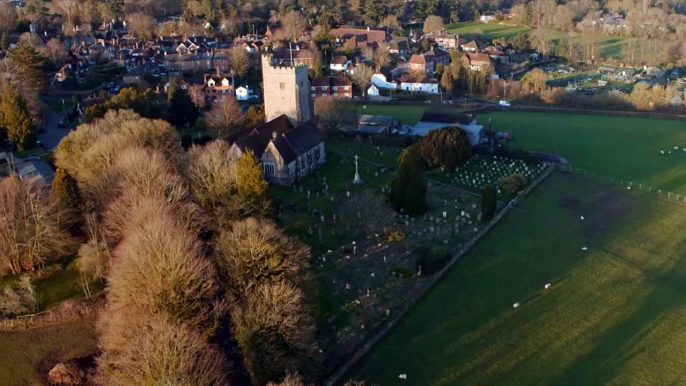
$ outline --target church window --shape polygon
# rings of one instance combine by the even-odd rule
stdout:
[[[275,174],[275,167],[274,163],[268,162],[264,162],[263,165],[265,175],[270,176],[274,176]]]

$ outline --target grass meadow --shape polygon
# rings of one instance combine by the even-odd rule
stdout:
[[[481,31],[483,40],[489,41],[495,38],[499,38],[504,37],[508,39],[513,37],[520,33],[531,33],[531,28],[523,26],[508,25],[504,24],[464,22],[448,24],[446,27],[449,33],[456,33],[462,36],[470,35],[477,31]],[[613,58],[621,59],[621,46],[627,38],[616,36],[600,36],[600,49],[602,57],[606,59]],[[554,31],[553,40],[558,41],[564,37],[565,33],[561,31]]]
[[[604,116],[591,116],[572,114],[497,111],[484,114],[477,114],[477,122],[486,126],[491,118],[493,130],[511,132],[516,139],[510,144],[517,149],[551,152],[566,158],[574,167],[587,170],[589,175],[603,176],[650,186],[682,195],[686,194],[686,138],[686,124],[682,121]],[[427,107],[421,106],[369,106],[365,109],[367,114],[396,116],[403,119],[403,123],[412,125],[418,121]]]
[[[364,379],[369,384],[396,385],[400,373],[407,374],[407,383],[414,385],[495,384],[678,384],[686,377],[686,356],[682,349],[686,341],[686,246],[683,242],[682,230],[686,224],[686,206],[575,175],[555,173],[544,182],[450,270],[443,278],[345,379]],[[553,284],[549,290],[543,289],[546,283]],[[516,301],[521,304],[516,310],[512,306]]]

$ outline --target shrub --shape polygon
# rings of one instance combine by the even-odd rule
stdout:
[[[496,192],[493,186],[488,184],[483,187],[481,194],[482,204],[481,202],[482,215],[484,220],[489,220],[493,218],[496,212],[497,206]]]
[[[513,174],[505,177],[500,180],[500,186],[507,191],[513,194],[519,192],[523,188],[526,183],[525,177],[521,174],[517,173],[518,174]]]
[[[450,261],[450,255],[443,247],[419,247],[416,251],[419,257],[418,260],[418,265],[421,267],[422,273],[429,274],[434,274],[444,267]]]

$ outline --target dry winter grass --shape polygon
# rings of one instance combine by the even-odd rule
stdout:
[[[686,206],[664,201],[654,196],[605,185],[578,176],[553,174],[450,271],[446,277],[421,301],[361,364],[345,378],[365,379],[368,384],[393,384],[403,372],[412,385],[494,384],[679,384],[686,375],[686,358],[684,354],[686,309],[686,246],[683,242],[683,229],[686,224]],[[543,290],[546,283],[552,283],[550,290]],[[522,303],[516,310],[512,306],[514,302]]]

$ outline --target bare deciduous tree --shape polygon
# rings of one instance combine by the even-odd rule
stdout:
[[[282,30],[285,37],[292,41],[296,41],[302,36],[302,32],[305,25],[305,21],[302,15],[299,11],[293,10],[284,15],[281,20]]]
[[[308,246],[292,239],[286,235],[272,221],[250,218],[234,222],[230,229],[223,230],[216,242],[216,264],[222,277],[227,278],[236,296],[241,297],[251,289],[262,282],[287,278],[293,279],[307,263],[310,251]]]
[[[151,313],[163,314],[170,320],[203,329],[212,326],[218,311],[223,311],[213,306],[217,289],[213,264],[202,253],[201,246],[194,232],[186,226],[186,219],[176,213],[175,209],[162,198],[146,198],[136,207],[131,209],[136,213],[125,227],[123,239],[113,252],[114,257],[108,278],[108,303],[118,307],[137,307]]]
[[[367,234],[372,234],[382,228],[389,218],[392,218],[393,212],[390,206],[385,203],[383,197],[368,191],[364,191],[354,195],[342,205],[339,211],[339,218],[343,218],[347,222],[354,224],[354,227]]]
[[[111,304],[106,312],[102,313],[98,324],[101,331],[100,346],[103,354],[98,358],[100,364],[97,378],[98,384],[118,386],[127,386],[139,384],[143,379],[147,384],[185,386],[224,386],[228,384],[225,375],[228,370],[222,353],[215,347],[208,343],[204,335],[186,325],[167,320],[163,315],[152,313],[144,309],[123,308],[115,309]]]
[[[0,30],[5,31],[9,31],[15,28],[16,11],[14,5],[8,2],[0,3]]]
[[[297,369],[304,374],[312,374],[316,369],[316,344],[314,339],[315,325],[308,311],[304,306],[303,294],[295,285],[282,281],[259,284],[249,292],[245,303],[232,309],[232,318],[235,337],[241,350],[245,366],[254,384],[263,385],[271,381],[280,381],[290,369]]]
[[[365,95],[367,88],[371,81],[371,77],[373,76],[375,72],[373,68],[365,64],[359,64],[355,69],[352,75],[353,81],[357,83],[361,90],[363,95]]]
[[[139,12],[128,15],[127,18],[128,23],[127,28],[128,30],[134,33],[139,37],[145,39],[149,39],[153,38],[157,30],[157,26],[152,16],[142,13]]]
[[[67,209],[46,190],[42,188],[37,180],[20,180],[9,177],[0,180],[0,261],[8,267],[15,274],[28,270],[33,270],[36,266],[41,265],[51,257],[56,257],[67,251],[67,247],[73,243],[67,228],[72,224]]]
[[[374,54],[374,61],[378,69],[387,66],[390,61],[390,48],[387,44],[383,44],[379,46]]]
[[[354,107],[349,104],[345,103],[338,99],[332,97],[316,98],[314,102],[315,119],[321,132],[327,137],[335,133],[344,126],[349,126],[354,127],[357,123],[356,113]]]
[[[444,25],[443,20],[440,16],[432,15],[427,17],[424,23],[423,30],[426,33],[440,33],[444,29]]]
[[[46,58],[57,64],[58,66],[64,63],[68,56],[68,53],[64,44],[57,39],[53,38],[47,42],[43,51]]]
[[[222,100],[213,103],[211,110],[205,113],[205,120],[208,129],[217,134],[218,137],[222,138],[237,128],[242,121],[244,114],[235,97],[227,96]]]

